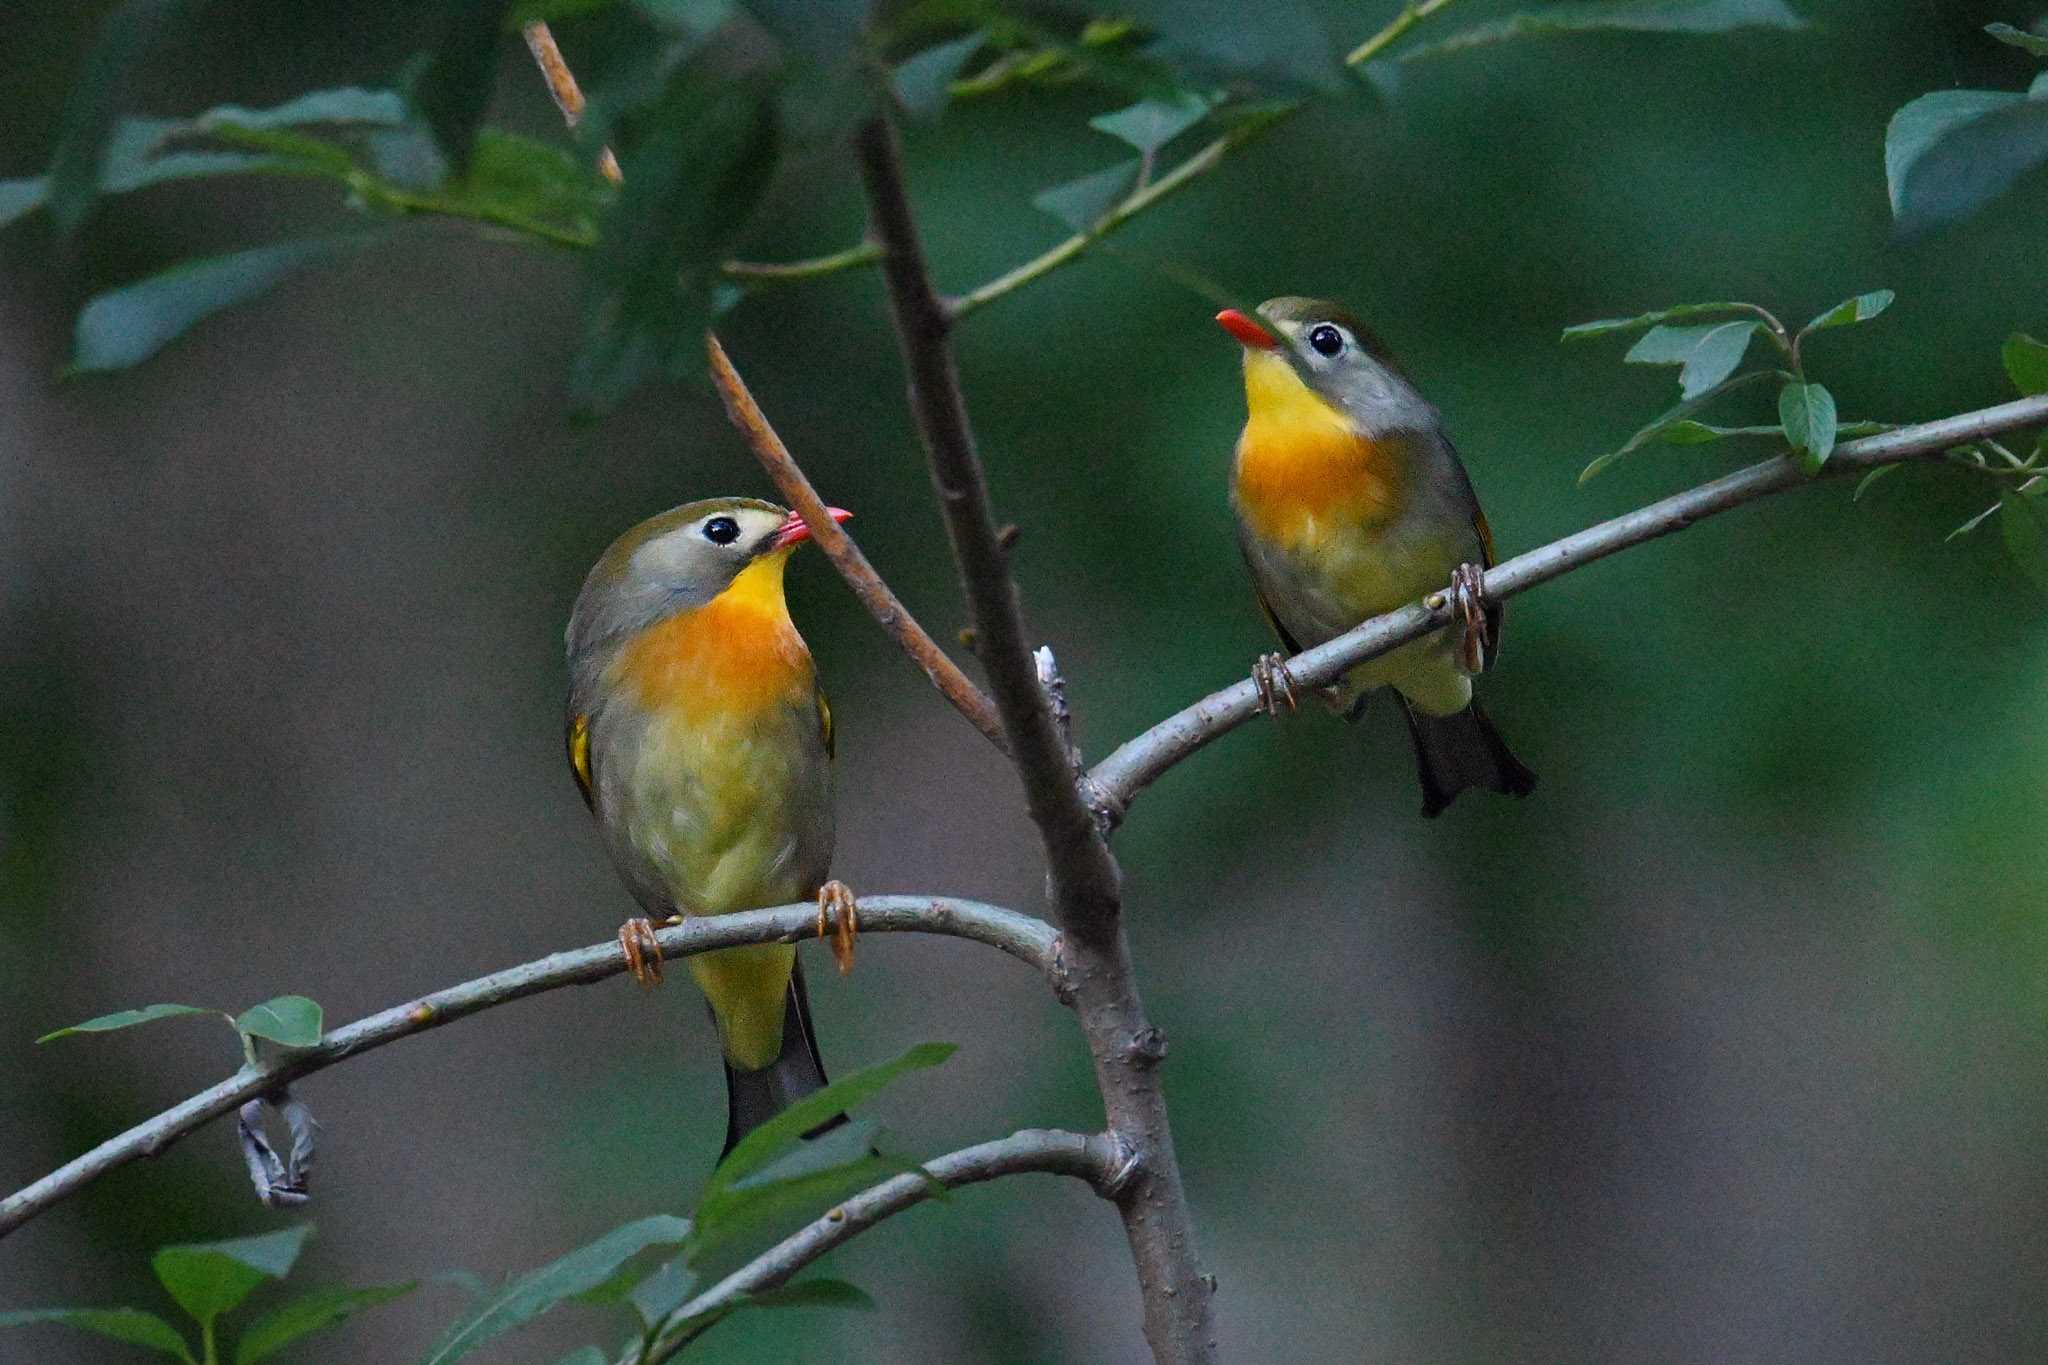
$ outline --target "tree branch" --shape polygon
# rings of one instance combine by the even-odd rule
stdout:
[[[1021,608],[970,426],[949,341],[952,314],[933,288],[913,215],[895,129],[879,116],[860,126],[855,143],[870,214],[870,235],[883,249],[882,267],[917,422],[978,636],[978,648],[1046,856],[1054,918],[1064,932],[1064,954],[1110,1132],[1133,1154],[1133,1174],[1116,1195],[1140,1283],[1147,1340],[1161,1363],[1213,1360],[1215,1337],[1211,1307],[1214,1282],[1202,1268],[1158,1072],[1165,1042],[1143,1013],[1122,924],[1120,871],[1075,780],[1071,754],[1025,639]]]
[[[714,334],[707,333],[706,344],[712,377],[730,418],[779,490],[811,527],[814,539],[859,600],[947,700],[1002,752],[1009,747],[993,702],[961,671],[883,581],[854,541],[827,512],[825,504],[768,421]]]
[[[1781,455],[1664,499],[1503,562],[1485,574],[1485,591],[1496,600],[1513,596],[1617,552],[1681,530],[1705,518],[1768,495],[1813,484],[1794,459]],[[1090,773],[1090,794],[1107,824],[1120,821],[1134,797],[1180,761],[1260,713],[1256,687],[1248,679],[1218,691],[1158,723],[1109,754]],[[1951,448],[2012,430],[2048,423],[2048,395],[2041,395],[1856,440],[1838,446],[1823,469],[1823,476],[1851,473],[1911,459],[1939,457]],[[1386,653],[1449,622],[1442,593],[1429,598],[1374,618],[1341,636],[1290,658],[1287,668],[1298,686],[1311,688],[1328,683],[1359,664]]]
[[[115,1169],[143,1157],[155,1155],[191,1131],[293,1081],[369,1051],[507,1003],[558,988],[599,982],[625,970],[624,954],[616,940],[560,953],[433,993],[327,1033],[315,1047],[285,1052],[233,1075],[110,1140],[0,1202],[0,1238]],[[1067,990],[1055,932],[1042,920],[990,905],[948,897],[872,896],[858,901],[858,927],[865,932],[929,932],[965,938],[998,948],[1043,973],[1064,1000]],[[798,941],[816,935],[817,906],[802,904],[691,919],[656,933],[665,957],[673,959],[736,945]]]
[[[844,1201],[686,1303],[670,1319],[677,1323],[734,1306],[743,1296],[780,1288],[806,1266],[873,1226],[932,1197],[935,1184],[949,1189],[1006,1176],[1033,1172],[1065,1175],[1083,1180],[1105,1197],[1111,1197],[1127,1166],[1115,1142],[1106,1134],[1085,1136],[1063,1130],[1022,1130],[1007,1137],[955,1151],[925,1163],[922,1172],[898,1175]],[[650,1365],[669,1359],[712,1325],[705,1323],[663,1339],[644,1359]]]

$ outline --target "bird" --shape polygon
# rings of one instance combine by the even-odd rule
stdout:
[[[1459,620],[1350,671],[1323,694],[1332,707],[1355,721],[1373,692],[1391,688],[1413,740],[1426,817],[1436,817],[1468,786],[1526,797],[1536,776],[1516,758],[1473,695],[1472,677],[1493,664],[1505,618],[1502,604],[1486,601],[1482,573],[1496,561],[1492,533],[1438,410],[1422,396],[1375,336],[1346,308],[1324,300],[1289,296],[1267,300],[1251,314],[1226,308],[1215,319],[1241,345],[1248,416],[1232,461],[1230,499],[1241,548],[1260,604],[1284,651],[1262,656],[1252,673],[1265,711],[1278,715],[1278,703],[1296,704],[1285,656],[1322,643],[1378,615],[1445,588]]]
[[[629,967],[645,986],[662,977],[656,924],[817,898],[820,937],[836,916],[843,971],[849,963],[854,898],[842,883],[827,879],[834,848],[833,722],[808,649],[790,617],[784,590],[786,562],[814,530],[799,514],[762,500],[724,497],[690,502],[644,520],[612,542],[585,578],[566,631],[569,686],[565,731],[569,766],[611,861],[645,914],[623,924],[618,935]],[[687,959],[716,1024],[727,1084],[728,1120],[723,1159],[746,1134],[826,1083],[794,944],[774,943],[721,949]],[[851,514],[832,507],[835,522]]]

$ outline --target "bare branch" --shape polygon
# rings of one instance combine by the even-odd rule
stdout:
[[[1214,1360],[1213,1280],[1202,1267],[1158,1071],[1165,1040],[1144,1014],[1122,924],[1120,874],[1092,808],[1080,795],[1070,750],[1025,639],[1021,608],[972,433],[948,338],[953,315],[932,287],[909,199],[895,129],[880,117],[863,125],[855,137],[874,239],[881,245],[894,325],[910,380],[910,399],[978,634],[979,650],[1046,855],[1053,908],[1110,1133],[1133,1154],[1132,1175],[1115,1196],[1139,1278],[1147,1339],[1157,1360],[1174,1364]]]
[[[524,25],[523,36],[568,127],[573,129],[581,121],[586,105],[585,99],[546,22],[536,21]],[[623,174],[611,147],[601,148],[598,164],[600,172],[614,184],[622,184]]]
[[[810,1263],[887,1218],[922,1203],[934,1195],[934,1183],[949,1189],[1010,1175],[1035,1172],[1078,1177],[1109,1198],[1126,1165],[1114,1141],[1105,1134],[1089,1136],[1058,1130],[1023,1130],[1006,1137],[959,1150],[924,1163],[924,1174],[900,1174],[848,1199],[686,1303],[671,1317],[676,1323],[733,1306],[742,1296],[780,1288]],[[708,1324],[664,1338],[644,1359],[651,1365],[669,1359],[707,1328]]]
[[[1780,455],[1592,527],[1499,564],[1485,575],[1486,592],[1495,600],[1512,596],[1627,548],[1681,530],[1695,522],[1765,496],[1814,483],[1793,458]],[[1116,749],[1093,768],[1091,796],[1102,803],[1101,813],[1109,824],[1120,820],[1136,795],[1180,761],[1258,714],[1258,691],[1248,679],[1214,693],[1162,721]],[[1956,445],[2048,422],[2048,395],[2042,395],[1864,438],[1838,446],[1824,467],[1824,475],[1838,475],[1917,458],[1937,458]],[[1298,686],[1317,687],[1448,622],[1440,594],[1370,620],[1336,639],[1291,657],[1287,668]]]
[[[0,1202],[0,1238],[111,1171],[140,1158],[155,1155],[195,1129],[289,1083],[363,1053],[519,999],[563,987],[598,982],[625,971],[624,954],[616,941],[559,953],[433,993],[327,1033],[315,1047],[286,1052],[233,1075],[110,1140]],[[858,901],[858,923],[863,932],[926,932],[962,937],[995,947],[1040,971],[1063,997],[1066,986],[1053,927],[1030,916],[973,901],[932,896],[872,896]],[[808,903],[691,919],[656,933],[665,958],[678,958],[736,945],[799,941],[816,935],[818,907]]]
[[[1008,753],[1008,744],[993,702],[960,670],[888,587],[853,540],[827,512],[825,504],[772,427],[715,335],[707,333],[706,343],[711,373],[730,418],[779,490],[811,527],[814,539],[859,600],[947,700],[1000,750]]]

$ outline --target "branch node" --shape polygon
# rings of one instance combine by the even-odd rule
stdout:
[[[1095,1186],[1100,1196],[1115,1203],[1129,1192],[1146,1167],[1140,1149],[1117,1131],[1105,1134],[1110,1150],[1109,1160],[1104,1163],[1102,1173]]]
[[[1159,1028],[1149,1024],[1125,1038],[1122,1048],[1124,1059],[1133,1066],[1148,1068],[1158,1067],[1166,1058],[1168,1051],[1167,1038]]]
[[[1046,976],[1056,998],[1064,1007],[1073,1008],[1077,1002],[1076,990],[1066,957],[1066,942],[1064,933],[1060,933],[1053,939],[1045,970]]]
[[[1006,523],[998,529],[996,539],[998,548],[1007,553],[1013,549],[1021,537],[1021,529],[1016,523]]]

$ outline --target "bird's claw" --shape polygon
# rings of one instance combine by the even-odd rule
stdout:
[[[1460,661],[1465,673],[1475,675],[1482,671],[1490,643],[1486,614],[1486,597],[1483,566],[1469,562],[1460,564],[1453,573],[1450,589],[1444,600],[1455,616],[1461,618],[1464,627],[1460,644]]]
[[[1251,676],[1259,698],[1259,709],[1270,716],[1277,718],[1279,714],[1279,705],[1283,700],[1289,712],[1297,710],[1297,698],[1294,681],[1287,667],[1285,655],[1275,652],[1260,656],[1253,665]]]
[[[618,940],[624,955],[628,971],[643,988],[650,989],[662,982],[663,953],[656,935],[656,924],[648,917],[637,917],[623,922],[618,932]]]
[[[832,952],[841,976],[849,974],[854,965],[855,941],[858,933],[856,896],[846,884],[835,879],[826,881],[817,892],[817,936],[822,939],[830,938]]]

